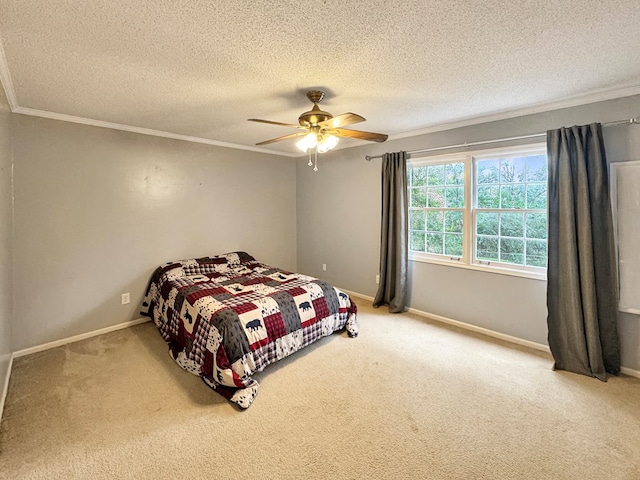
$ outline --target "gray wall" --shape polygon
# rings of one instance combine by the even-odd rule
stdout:
[[[539,132],[559,126],[629,118],[640,114],[640,96],[588,105],[333,152],[321,156],[318,173],[306,166],[306,159],[294,160],[17,115],[8,115],[5,101],[0,109],[0,166],[2,170],[0,312],[1,353],[18,350],[138,318],[138,305],[153,267],[168,260],[241,249],[251,252],[260,260],[324,278],[343,288],[373,296],[378,265],[380,201],[380,159],[366,162],[363,156]],[[546,343],[546,283],[540,281],[416,262],[411,264],[411,307],[536,342]],[[640,160],[640,127],[619,126],[604,129],[609,161]],[[620,313],[623,365],[640,371],[640,317]],[[13,322],[11,318],[11,194],[9,122],[13,130],[13,157],[15,161],[15,235],[13,241]],[[120,293],[131,292],[131,305],[120,306]]]
[[[294,159],[179,141],[13,114],[14,181],[15,199],[13,347],[14,351],[121,323],[139,317],[139,307],[149,276],[157,265],[172,260],[244,250],[264,262],[290,269],[296,269],[296,217],[295,212],[296,168]],[[131,292],[131,304],[122,306],[120,295],[125,292]]]
[[[320,156],[319,171],[314,173],[306,164],[306,158],[299,159],[297,166],[298,271],[326,279],[348,290],[371,296],[376,292],[375,276],[378,272],[380,232],[380,158],[366,163],[364,155],[378,155],[386,152],[418,149],[544,132],[548,129],[571,125],[613,121],[640,116],[640,95],[570,108],[390,141],[384,144],[339,150]],[[410,262],[410,307],[531,341],[546,344],[546,282],[542,281],[418,262]],[[640,126],[605,127],[605,139],[608,158],[610,162],[640,159]],[[620,313],[619,318],[623,365],[640,371],[640,317]],[[322,263],[327,264],[327,271],[322,271]]]
[[[7,376],[10,356],[12,349],[11,339],[12,289],[11,276],[12,254],[11,250],[12,244],[12,163],[10,125],[10,113],[3,89],[0,85],[0,397]]]

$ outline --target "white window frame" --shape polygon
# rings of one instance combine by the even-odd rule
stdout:
[[[432,165],[443,165],[455,163],[463,163],[465,167],[464,175],[466,180],[468,173],[468,166],[464,155],[448,155],[444,156],[432,157],[426,159],[410,160],[410,167],[420,167]],[[468,262],[468,258],[467,254],[469,245],[467,245],[468,237],[463,230],[462,234],[463,242],[463,254],[461,258],[444,255],[410,251],[410,254],[425,258],[437,260],[442,259],[448,261],[457,262],[461,261]],[[463,226],[468,220],[468,209],[466,205],[469,193],[469,187],[465,180],[464,188],[465,208],[456,208],[453,210],[462,210],[463,216]],[[437,208],[446,211],[448,207],[435,207]]]
[[[475,260],[475,248],[476,240],[475,225],[477,210],[475,203],[475,177],[476,161],[496,157],[505,158],[536,154],[547,154],[545,142],[518,146],[479,150],[433,156],[411,157],[408,163],[409,167],[414,167],[445,164],[450,163],[464,163],[465,180],[464,185],[465,204],[463,210],[463,254],[460,258],[409,250],[409,260],[468,269],[542,280],[546,280],[546,268],[506,264],[507,263],[488,263],[484,261]]]

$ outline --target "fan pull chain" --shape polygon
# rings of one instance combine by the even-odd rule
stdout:
[[[308,166],[312,166],[313,165],[312,160],[312,156],[311,149],[308,149],[308,153],[309,159]]]
[[[315,151],[315,165],[313,170],[316,172],[318,171],[317,162],[318,155],[318,151],[317,146],[314,151]]]

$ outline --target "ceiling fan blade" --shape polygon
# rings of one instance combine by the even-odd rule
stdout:
[[[367,120],[364,117],[350,112],[345,113],[319,123],[320,127],[333,128],[337,128],[365,121]]]
[[[340,137],[354,138],[359,139],[370,141],[379,142],[383,142],[388,139],[388,135],[376,133],[360,131],[356,130],[344,129],[334,129],[326,133],[328,133]]]
[[[299,125],[285,123],[273,121],[258,119],[248,119],[248,121],[263,123],[281,126],[284,126],[299,129],[306,128]]]
[[[256,144],[257,146],[264,145],[284,140],[290,139],[307,135],[308,132],[304,131],[306,132],[299,132],[279,137],[265,141]]]

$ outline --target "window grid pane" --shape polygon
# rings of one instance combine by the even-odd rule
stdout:
[[[463,257],[464,214],[463,209],[409,208],[410,251],[421,252],[452,257]]]

